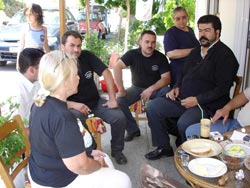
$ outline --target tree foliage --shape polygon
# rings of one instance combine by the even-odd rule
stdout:
[[[5,6],[4,11],[8,17],[12,17],[16,12],[22,8],[26,7],[25,6],[25,4],[19,1],[13,0],[3,0],[4,6]]]
[[[0,0],[0,10],[4,10],[5,7],[4,4],[3,0]]]

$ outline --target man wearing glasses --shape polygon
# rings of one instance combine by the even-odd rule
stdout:
[[[146,158],[152,160],[157,159],[163,156],[173,156],[173,150],[170,144],[170,140],[165,123],[165,118],[178,118],[177,124],[179,141],[178,144],[180,144],[186,140],[185,132],[188,126],[195,123],[198,123],[202,117],[207,118],[213,116],[216,110],[223,107],[230,99],[230,89],[236,76],[237,71],[239,66],[238,62],[230,48],[220,41],[221,29],[221,21],[216,15],[206,15],[199,18],[198,23],[200,47],[193,49],[187,58],[182,69],[180,79],[177,80],[171,91],[166,94],[166,97],[158,98],[149,101],[147,108],[148,123],[151,129],[153,145],[157,147],[155,150],[150,152],[145,155]]]
[[[126,124],[126,120],[124,115],[122,111],[118,108],[118,104],[116,100],[114,86],[114,81],[111,73],[107,67],[100,59],[90,52],[86,50],[81,50],[82,42],[82,37],[78,32],[74,31],[67,31],[62,37],[62,42],[61,46],[62,50],[69,53],[77,58],[78,62],[78,74],[80,78],[78,89],[78,93],[73,95],[68,98],[68,107],[72,109],[76,116],[80,116],[84,115],[85,120],[87,118],[88,114],[92,113],[96,116],[101,118],[111,126],[111,156],[115,158],[116,162],[119,164],[126,164],[127,160],[125,156],[122,152],[124,148],[124,136]],[[100,97],[96,85],[94,81],[94,73],[100,76],[103,76],[107,86],[108,96],[108,101]]]

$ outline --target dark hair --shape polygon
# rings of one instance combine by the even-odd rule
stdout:
[[[62,42],[61,42],[64,46],[66,42],[66,41],[69,36],[72,36],[77,39],[78,37],[81,41],[81,43],[83,39],[82,38],[81,34],[79,32],[71,30],[72,31],[67,31],[63,34],[62,38]]]
[[[145,34],[154,35],[156,38],[156,33],[154,31],[150,30],[145,30],[141,33],[140,38],[141,39]]]
[[[24,74],[30,66],[35,66],[39,65],[40,60],[44,53],[42,50],[33,48],[26,48],[20,53],[18,62],[19,66],[19,69],[20,73]]]
[[[188,17],[188,14],[185,8],[181,6],[179,6],[177,7],[173,10],[172,17],[174,20],[174,17],[177,12],[184,11]]]
[[[205,15],[201,17],[200,17],[197,23],[199,24],[197,25],[202,24],[204,24],[211,23],[215,31],[216,30],[220,30],[219,35],[220,37],[222,26],[220,19],[216,16],[214,15]]]
[[[33,4],[33,2],[30,6],[24,9],[24,16],[29,9],[31,13],[35,15],[36,15],[37,21],[41,26],[44,22],[43,17],[44,17],[43,15],[43,11],[40,5],[36,4]]]

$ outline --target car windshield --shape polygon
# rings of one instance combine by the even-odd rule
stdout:
[[[51,25],[56,24],[60,24],[59,13],[59,11],[54,9],[50,9],[52,10],[43,10],[44,18],[44,24]],[[12,17],[8,23],[8,25],[14,25],[26,23],[27,21],[23,13],[23,10],[22,10],[18,12]]]
[[[23,13],[23,11],[18,11],[20,12],[16,12],[18,13],[16,14],[12,17],[8,23],[8,25],[16,25],[22,23],[26,23],[27,22],[25,17]]]
[[[44,15],[44,23],[49,25],[54,24],[60,24],[60,21],[59,14],[58,10],[45,10],[43,11]]]
[[[80,12],[77,17],[78,22],[80,20],[85,21],[86,19],[86,14],[82,12]],[[100,20],[98,14],[96,13],[91,13],[90,15],[90,19],[93,20]]]

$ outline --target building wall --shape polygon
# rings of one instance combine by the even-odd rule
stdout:
[[[221,41],[223,42],[231,48],[240,64],[238,75],[243,76],[243,89],[249,86],[250,81],[250,77],[248,76],[249,72],[248,61],[248,54],[249,50],[246,45],[247,41],[247,36],[249,21],[250,4],[249,0],[208,0],[196,0],[196,23],[200,16],[210,13],[211,14],[215,14],[219,16],[222,22],[222,26]],[[218,12],[214,11],[213,13],[213,7],[216,2],[220,3],[219,4]],[[195,32],[198,37],[198,31],[196,27]]]

